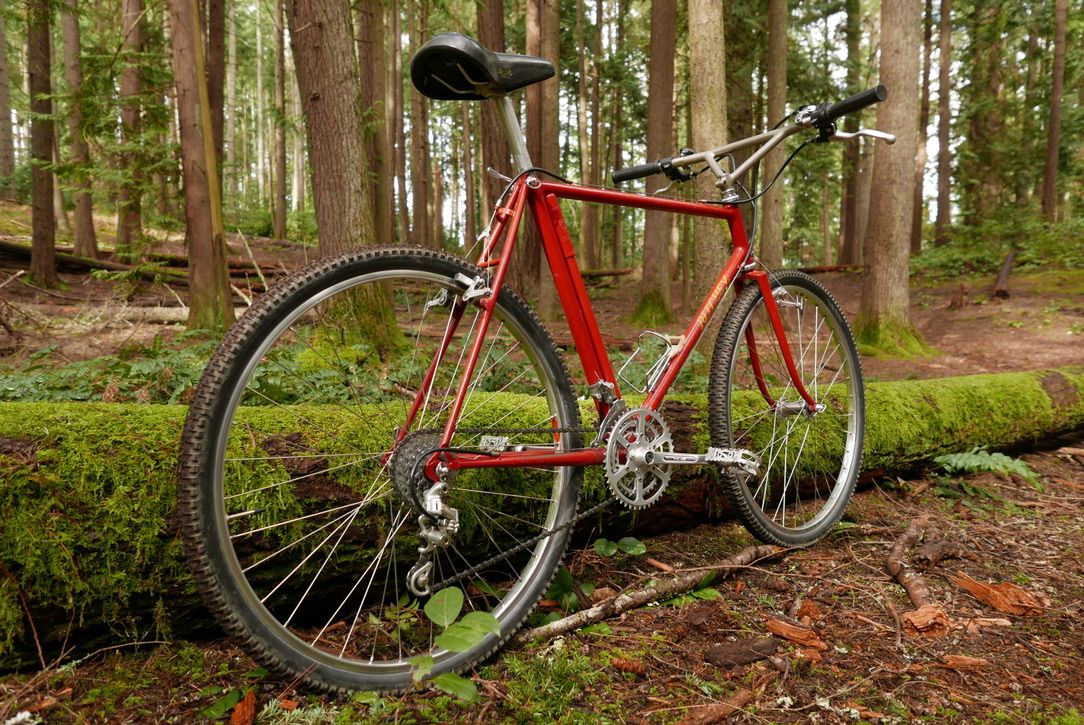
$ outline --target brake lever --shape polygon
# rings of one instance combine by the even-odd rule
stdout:
[[[885,141],[889,145],[894,144],[897,137],[893,134],[873,129],[861,129],[855,132],[836,131],[831,140],[836,140],[843,141],[865,136],[871,137]]]

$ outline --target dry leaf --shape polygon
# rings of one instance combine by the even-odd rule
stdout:
[[[300,704],[298,701],[286,698],[287,697],[278,697],[278,704],[281,709],[287,711],[292,711],[296,709]]]
[[[973,595],[977,599],[999,611],[1011,614],[1022,615],[1040,615],[1044,610],[1045,606],[1043,601],[1012,582],[1005,582],[997,584],[988,584],[979,581],[962,572],[957,572],[956,577],[950,577],[950,580]]]
[[[827,650],[829,646],[811,629],[801,627],[779,619],[768,617],[766,621],[766,628],[772,633],[804,647],[822,650]]]
[[[978,669],[986,666],[990,663],[987,659],[961,655],[943,655],[941,658],[942,664],[936,666],[957,670],[972,669]]]
[[[910,636],[920,635],[930,637],[940,637],[948,634],[952,626],[951,620],[939,605],[927,604],[916,610],[906,612],[900,616],[903,631]]]
[[[707,649],[704,653],[705,660],[719,667],[731,667],[751,663],[768,657],[776,651],[781,642],[772,636],[764,638],[752,638],[718,644]]]
[[[742,690],[720,703],[691,708],[685,718],[679,721],[678,725],[709,725],[723,721],[737,711],[755,700],[754,692],[747,690]]]
[[[811,620],[815,621],[821,619],[823,615],[815,603],[808,599],[804,599],[801,603],[796,613],[797,617],[801,619],[807,617]]]
[[[967,621],[966,626],[967,631],[972,634],[978,634],[985,628],[998,626],[1009,627],[1013,625],[1010,620],[1002,618],[975,618]]]
[[[813,663],[819,663],[823,661],[823,658],[817,649],[809,648],[800,648],[797,654],[801,657],[809,660]]]
[[[256,716],[256,698],[254,690],[249,690],[233,709],[230,719],[230,725],[254,725]]]
[[[876,719],[887,719],[888,715],[870,709],[852,701],[845,703],[845,707],[855,710],[861,718],[869,720]]]

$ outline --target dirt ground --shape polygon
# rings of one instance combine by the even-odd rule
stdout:
[[[210,718],[252,723],[247,706],[254,704],[258,722],[601,722],[641,723],[1030,722],[1084,724],[1084,430],[1017,454],[1039,474],[1037,483],[995,472],[953,477],[932,469],[906,479],[879,480],[856,496],[842,528],[812,549],[783,552],[715,583],[697,597],[631,611],[587,631],[540,643],[511,645],[473,673],[481,700],[468,705],[440,692],[330,699],[272,676],[226,640],[128,643],[81,659],[49,663],[39,671],[0,678],[0,722],[185,722]],[[932,355],[904,361],[866,358],[867,379],[920,378],[1084,364],[1084,274],[1041,272],[1013,277],[1009,300],[992,299],[989,278],[913,286],[912,319],[933,349]],[[39,291],[15,277],[20,264],[0,256],[0,363],[17,364],[35,350],[56,342],[59,359],[79,359],[113,352],[121,345],[177,334],[179,326],[146,321],[143,306],[179,308],[178,295],[159,285],[67,275],[63,291]],[[715,565],[756,542],[737,525],[725,523],[647,539],[647,555],[603,558],[586,542],[568,558],[571,573],[597,591],[633,589],[665,572]],[[630,348],[638,331],[627,322],[638,291],[629,278],[614,287],[593,288],[605,334],[616,347]],[[273,248],[250,239],[252,256],[235,244],[232,254],[271,267],[291,266],[304,256],[303,250]],[[862,284],[855,274],[819,274],[853,321]],[[895,545],[906,572],[926,583],[928,609],[921,610],[885,568]],[[955,310],[947,305],[966,283],[966,304]],[[250,291],[260,286],[254,273],[240,276]],[[900,540],[916,521],[914,542]],[[927,629],[913,634],[913,619]]]

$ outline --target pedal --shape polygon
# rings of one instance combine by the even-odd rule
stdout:
[[[747,449],[709,447],[704,457],[705,462],[715,463],[723,466],[740,468],[744,472],[751,476],[755,476],[759,470],[760,464],[759,457]]]

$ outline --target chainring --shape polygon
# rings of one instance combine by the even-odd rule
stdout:
[[[634,408],[623,415],[613,424],[606,449],[605,466],[607,481],[615,497],[624,505],[633,509],[645,508],[655,503],[667,487],[671,473],[671,466],[657,461],[659,454],[673,452],[673,441],[668,427],[658,412],[645,408]]]

